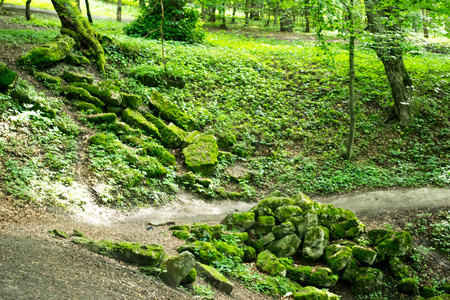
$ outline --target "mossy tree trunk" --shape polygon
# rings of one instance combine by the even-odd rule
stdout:
[[[93,24],[93,20],[91,15],[89,1],[87,0],[85,0],[86,7],[88,19],[90,24]]]
[[[348,10],[350,24],[349,25],[350,36],[349,41],[349,109],[350,123],[349,134],[347,140],[347,147],[346,158],[351,161],[354,141],[355,131],[356,126],[355,105],[355,95],[354,91],[355,73],[355,43],[356,35],[355,37],[354,18],[353,12],[354,10],[354,0],[350,0],[350,6]]]
[[[117,21],[120,22],[121,22],[122,6],[122,0],[118,0],[117,13]]]
[[[31,1],[33,0],[27,0],[26,3],[26,8],[25,12],[26,20],[29,21],[31,20]]]
[[[73,38],[92,55],[96,57],[99,71],[104,72],[106,63],[104,51],[102,46],[97,38],[97,34],[94,29],[81,14],[77,7],[68,0],[51,0],[54,7],[60,19],[62,26],[61,33],[68,34]]]

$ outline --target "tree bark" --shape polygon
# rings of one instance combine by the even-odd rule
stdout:
[[[416,109],[412,94],[412,81],[409,76],[403,61],[403,50],[401,46],[402,38],[400,34],[400,28],[394,25],[389,27],[380,21],[388,19],[396,14],[396,7],[386,7],[384,11],[379,8],[377,10],[374,9],[374,4],[379,4],[377,0],[367,0],[365,3],[367,19],[369,24],[368,29],[374,36],[374,40],[373,47],[377,55],[382,62],[390,85],[391,91],[394,101],[394,105],[393,109],[397,119],[401,124],[405,125],[409,124],[414,117]]]
[[[0,11],[2,11],[3,3],[4,5],[4,0],[1,0],[0,3]]]
[[[117,21],[120,22],[121,22],[122,6],[122,0],[118,0],[117,13]]]
[[[274,23],[275,25],[278,24],[279,20],[279,13],[280,7],[278,1],[274,10]]]
[[[26,20],[29,21],[31,20],[31,8],[30,8],[32,0],[27,0],[26,3],[26,8],[25,12]]]
[[[293,22],[291,13],[289,9],[283,9],[282,11],[281,9],[280,26],[280,31],[285,32],[293,32]]]
[[[310,11],[309,0],[306,0],[305,3],[305,9],[304,13],[305,17],[305,31],[306,33],[310,33],[311,29],[310,28],[310,15],[311,15]]]
[[[354,18],[353,14],[354,4],[353,0],[350,1],[349,14],[350,27],[349,29],[350,33],[349,44],[349,107],[350,125],[348,137],[347,142],[347,152],[346,154],[347,160],[351,160],[356,126],[355,107],[355,96],[354,92],[355,72],[355,38]]]
[[[215,11],[216,13],[216,8],[213,6],[211,6],[210,9],[209,20],[210,22],[214,22],[215,24],[216,20],[216,16]]]
[[[81,14],[81,12],[68,0],[51,0],[54,7],[59,17],[62,26],[61,33],[70,35],[73,38],[92,55],[96,57],[97,61],[97,67],[101,72],[105,72],[105,66],[106,62],[103,48],[97,38],[97,34],[93,27],[86,20]]]
[[[87,16],[90,24],[93,24],[93,20],[91,15],[89,3],[89,0],[85,0],[86,8],[87,12]]]
[[[248,27],[249,25],[250,6],[251,4],[250,5],[250,0],[246,0],[245,3],[245,7],[244,11],[245,17],[244,27]]]
[[[222,12],[221,10],[222,18],[222,23],[220,27],[224,29],[227,29],[226,22],[226,12],[225,1],[223,1],[222,6]]]
[[[232,18],[231,23],[235,23],[236,22],[235,17],[237,8],[235,3],[233,6]]]
[[[423,25],[424,37],[428,39],[429,37],[429,24],[428,11],[424,9],[422,9],[423,23]]]

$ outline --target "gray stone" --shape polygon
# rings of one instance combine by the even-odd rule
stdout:
[[[202,264],[197,262],[195,265],[195,269],[196,269],[198,275],[205,278],[206,280],[210,281],[213,286],[220,291],[224,293],[229,294],[231,293],[234,287],[230,281],[216,269],[207,265]]]
[[[290,257],[294,255],[298,250],[300,246],[301,242],[299,238],[295,234],[291,234],[273,242],[266,246],[266,249],[270,251],[275,255],[278,257]]]
[[[181,282],[189,273],[195,265],[195,259],[194,255],[189,252],[185,251],[179,255],[168,259],[164,261],[161,265],[161,269],[164,269],[166,272],[161,273],[160,279],[166,284],[172,287],[177,287]]]
[[[308,229],[305,235],[305,238],[303,246],[303,258],[310,261],[314,261],[321,257],[323,253],[325,248],[328,244],[329,238],[329,232],[327,228],[320,226],[315,226]]]

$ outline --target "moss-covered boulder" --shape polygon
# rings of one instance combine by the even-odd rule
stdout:
[[[84,101],[87,102],[91,103],[98,107],[104,107],[105,105],[106,104],[96,97],[92,96],[88,91],[82,88],[74,86],[65,86],[60,88],[60,90],[65,93],[67,98],[74,100]]]
[[[275,216],[279,222],[283,222],[289,218],[299,216],[300,216],[304,213],[300,207],[292,205],[285,205],[277,208],[276,208],[274,212]]]
[[[242,232],[247,230],[251,228],[255,223],[255,214],[253,213],[245,212],[243,213],[233,213],[228,215],[222,222],[222,224],[226,226],[228,230],[235,229]]]
[[[294,224],[296,228],[297,232],[297,236],[298,235],[300,239],[303,239],[308,229],[314,226],[318,226],[318,215],[315,213],[311,212],[307,212],[302,215],[298,217],[289,218],[288,220]]]
[[[392,231],[382,232],[369,232],[369,237],[373,242],[373,244],[377,246],[374,248],[377,253],[377,261],[382,261],[387,257],[400,256],[404,256],[408,251],[412,249],[412,239],[408,231],[396,232]],[[383,234],[382,236],[377,236],[379,235],[376,233]]]
[[[321,226],[314,226],[307,230],[305,235],[302,254],[303,258],[309,261],[314,261],[320,258],[322,255],[326,246],[328,245],[329,237],[329,233],[328,228]]]
[[[261,216],[257,217],[257,221],[254,225],[253,228],[255,229],[255,233],[257,236],[261,236],[266,234],[272,231],[272,228],[276,226],[276,221],[274,217],[273,216],[259,215]]]
[[[193,119],[185,113],[179,109],[176,105],[163,97],[160,93],[156,92],[152,92],[148,100],[153,109],[159,113],[161,117],[167,120],[172,122],[178,126],[186,130],[190,131],[195,129],[195,123]]]
[[[68,238],[68,235],[63,231],[59,229],[55,229],[51,231],[52,234],[57,237]]]
[[[169,148],[176,148],[180,146],[184,137],[187,133],[183,130],[175,125],[171,123],[172,124],[167,125],[160,119],[144,109],[143,110],[141,105],[139,112],[151,123],[157,127],[161,137],[161,141],[163,145]]]
[[[200,173],[205,176],[209,175],[212,171],[214,167],[218,162],[218,147],[216,142],[214,136],[210,135],[202,134],[195,139],[194,143],[185,148],[184,148],[182,152],[185,158],[185,162],[188,170],[192,171],[196,173]]]
[[[19,63],[28,67],[34,66],[38,69],[42,69],[62,60],[66,57],[76,44],[75,40],[71,37],[67,35],[59,35],[52,41],[40,47],[35,48],[23,56],[19,59]]]
[[[358,274],[358,270],[360,265],[356,259],[352,258],[350,261],[342,274],[342,279],[348,282],[352,283],[355,281],[356,277]]]
[[[328,204],[321,204],[320,206],[319,219],[319,225],[329,228],[330,228],[332,224],[343,222],[352,219],[356,219],[356,217],[354,213],[348,210],[345,210],[341,208],[335,207],[334,205]]]
[[[197,277],[197,270],[196,272],[195,268],[192,268],[181,282],[180,284],[183,285],[189,285],[195,282],[195,281]]]
[[[122,120],[132,126],[140,129],[147,134],[153,137],[159,138],[159,132],[157,128],[151,123],[146,120],[139,112],[131,108],[127,108],[122,114]]]
[[[0,92],[5,92],[14,87],[14,86],[17,81],[18,77],[17,73],[8,68],[6,64],[2,62],[0,62]]]
[[[224,131],[226,132],[222,132],[217,135],[217,142],[220,149],[228,149],[233,146],[236,142],[236,138],[235,134],[229,131]]]
[[[196,269],[198,275],[204,278],[212,284],[215,288],[224,293],[229,294],[231,293],[234,287],[230,281],[216,269],[207,265],[202,264],[197,262],[195,265],[195,269]]]
[[[285,197],[268,197],[264,199],[259,202],[258,207],[266,207],[270,208],[273,212],[279,207],[291,205],[293,205],[293,203],[292,199]]]
[[[93,82],[93,77],[94,76],[90,75],[81,74],[79,73],[66,70],[63,73],[62,77],[65,81],[70,82],[72,83],[77,82],[92,84]]]
[[[128,125],[127,123],[123,122],[116,121],[108,126],[108,129],[118,135],[140,136],[141,135],[141,131],[139,129],[135,129]],[[144,142],[141,140],[137,145],[132,144],[136,146],[138,145],[141,146]]]
[[[376,291],[380,290],[383,285],[383,281],[384,277],[382,272],[378,269],[368,267],[366,268],[360,268],[352,286],[352,292],[356,295],[368,295]]]
[[[418,279],[412,278],[403,278],[397,285],[397,287],[399,291],[409,294],[417,294],[418,292]]]
[[[371,265],[374,263],[377,256],[377,252],[372,249],[360,246],[354,246],[352,249],[353,257],[359,261],[361,263],[367,265]]]
[[[401,261],[398,257],[391,257],[389,260],[389,267],[395,277],[402,278],[407,276],[408,274],[408,266]]]
[[[272,231],[276,239],[280,239],[284,237],[295,233],[295,228],[294,224],[288,221],[286,222],[284,222],[279,225],[272,228]]]
[[[343,238],[351,239],[356,237],[365,232],[365,225],[362,223],[356,218],[353,218],[339,223],[335,223],[330,226],[330,233],[333,239],[345,239]]]
[[[214,243],[215,248],[221,253],[225,256],[230,257],[237,257],[241,259],[245,258],[244,257],[244,251],[238,247],[236,246],[234,246],[222,241],[221,241]]]
[[[115,87],[107,86],[109,85],[103,86],[98,86],[90,83],[84,82],[76,82],[71,85],[73,86],[80,87],[88,91],[91,95],[96,97],[109,106],[114,106],[119,107],[122,105],[122,101],[121,94],[115,90]]]
[[[74,65],[79,66],[84,64],[88,64],[90,63],[89,59],[83,56],[69,53],[65,59],[65,63],[66,62],[71,65]]]
[[[270,251],[267,250],[262,252],[257,256],[257,259],[256,266],[263,272],[273,276],[280,276],[285,277],[286,275],[286,268],[278,259],[275,255],[270,252]]]
[[[174,225],[170,227],[169,226],[169,230],[184,230],[189,231],[191,227],[191,226],[186,224],[184,225]]]
[[[130,107],[135,109],[139,108],[142,104],[142,99],[141,97],[137,95],[129,94],[121,92],[120,94],[122,99],[122,106],[125,107]]]
[[[184,148],[193,143],[196,137],[201,134],[199,131],[195,130],[196,131],[189,132],[184,138],[181,144],[181,147]]]
[[[166,284],[172,287],[177,287],[181,282],[189,273],[193,269],[195,265],[195,258],[193,254],[189,252],[182,252],[180,255],[166,259],[161,265],[161,269],[165,271],[160,275],[160,279]]]
[[[205,223],[194,223],[191,227],[191,234],[195,236],[197,239],[205,241],[211,241],[212,235],[209,226]]]
[[[325,260],[328,266],[335,272],[337,272],[343,269],[347,266],[350,261],[352,257],[352,249],[349,247],[337,244],[333,244],[325,248]]]
[[[321,290],[311,286],[308,286],[304,287],[292,295],[294,296],[294,300],[338,300],[341,298],[337,295],[332,293],[325,290]]]
[[[87,121],[94,124],[109,124],[117,122],[117,118],[116,114],[112,113],[99,113],[101,114],[90,115],[86,116]]]
[[[313,269],[313,270],[310,278],[308,284],[318,287],[323,288],[330,288],[335,286],[339,278],[339,276],[333,273],[334,272],[330,269],[325,267],[317,267]]]
[[[117,115],[117,116],[121,116],[123,111],[125,110],[121,107],[115,106],[107,106],[106,108],[106,112],[111,113],[113,113]]]
[[[269,232],[269,233],[261,237],[258,241],[261,245],[265,247],[267,245],[275,241],[276,240],[274,235],[273,232]]]
[[[188,230],[173,230],[171,234],[179,239],[183,240],[187,240],[191,238],[192,236],[189,232]]]
[[[176,161],[175,156],[163,147],[155,142],[151,141],[152,142],[146,142],[141,145],[141,148],[138,153],[142,155],[155,156],[163,165],[168,166],[176,165]]]
[[[242,260],[245,262],[249,262],[254,260],[255,258],[256,260],[257,255],[256,251],[253,247],[249,246],[245,246],[241,249],[244,251],[244,256]]]
[[[33,89],[27,86],[23,82],[16,85],[14,89],[10,91],[10,97],[19,104],[23,106],[28,105],[27,109],[34,110],[38,110],[46,114],[52,118],[56,116],[56,111],[50,105],[49,101],[46,100],[46,98],[36,95]]]
[[[298,250],[300,246],[301,242],[299,238],[294,234],[290,234],[267,245],[265,248],[274,254],[275,256],[280,257],[292,257]]]
[[[57,87],[61,86],[61,80],[59,77],[55,76],[53,76],[45,72],[34,72],[34,75],[36,79],[42,82],[45,86],[49,86],[53,85],[53,86]]]
[[[293,280],[300,283],[306,283],[310,281],[311,275],[313,271],[313,267],[311,266],[297,265],[299,266],[288,266],[287,269],[287,276]]]
[[[195,257],[206,264],[210,264],[215,261],[219,261],[224,259],[224,255],[219,252],[211,243],[207,242],[200,241],[196,241],[191,243],[187,243],[181,246],[176,250],[180,253],[184,251],[188,251],[195,255]]]

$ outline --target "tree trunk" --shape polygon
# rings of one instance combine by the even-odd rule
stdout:
[[[29,21],[31,20],[31,10],[30,8],[32,0],[27,0],[26,3],[26,8],[25,12],[26,20]]]
[[[220,27],[224,29],[227,29],[226,22],[226,14],[225,1],[223,1],[222,6],[223,4],[221,12],[222,14],[222,23]]]
[[[117,11],[117,21],[120,22],[121,22],[122,6],[122,0],[118,0]]]
[[[86,8],[87,12],[87,16],[90,24],[93,24],[93,21],[90,10],[89,1],[87,0],[85,0]]]
[[[416,108],[412,95],[412,81],[409,76],[403,61],[403,51],[401,43],[400,30],[399,26],[393,26],[387,27],[382,21],[390,18],[390,16],[395,16],[396,10],[392,7],[387,7],[383,10],[379,9],[375,11],[374,4],[379,6],[378,0],[367,0],[365,3],[367,19],[369,24],[368,29],[374,36],[374,42],[372,47],[375,49],[377,55],[382,62],[390,85],[391,91],[394,101],[394,105],[393,109],[397,119],[402,124],[407,126],[414,117]]]
[[[291,13],[289,9],[283,9],[282,11],[281,9],[280,26],[280,31],[285,32],[293,32],[293,22]]]
[[[236,22],[235,18],[236,12],[237,9],[235,3],[233,6],[232,18],[231,23],[235,23]]]
[[[92,55],[96,57],[97,61],[97,67],[101,72],[105,72],[105,66],[106,62],[103,48],[97,38],[97,34],[93,27],[91,26],[81,14],[79,10],[68,0],[51,0],[54,7],[59,17],[62,26],[61,33],[70,35],[73,38]]]
[[[423,21],[423,25],[424,37],[428,39],[429,37],[429,24],[428,11],[424,9],[422,9]]]
[[[270,23],[270,9],[268,9],[267,12],[267,19],[265,25],[265,27],[269,27]]]
[[[77,4],[77,7],[81,13],[81,0],[76,0]]]
[[[3,3],[4,5],[4,0],[1,0],[0,3],[0,13],[2,11]]]
[[[274,24],[277,25],[279,21],[279,10],[280,8],[279,3],[277,3],[275,8],[274,11]]]
[[[351,0],[349,10],[350,32],[349,47],[349,108],[350,124],[349,133],[347,141],[347,151],[346,156],[348,160],[351,160],[353,147],[356,124],[355,111],[355,97],[354,92],[355,70],[355,66],[354,62],[355,54],[355,38],[354,18],[353,14],[354,4],[353,0]]]
[[[245,18],[244,27],[248,27],[249,25],[250,6],[251,4],[250,5],[250,0],[246,0],[245,3],[245,11],[244,9]]]
[[[310,33],[311,29],[310,28],[310,13],[309,0],[306,0],[305,3],[305,9],[304,13],[305,17],[305,31],[306,33]]]
[[[215,24],[216,20],[216,14],[215,16],[216,8],[212,6],[210,8],[209,20],[210,22],[214,22]]]
[[[250,19],[255,20],[259,20],[259,11],[256,4],[256,1],[252,0],[250,3],[251,8],[250,9]]]

